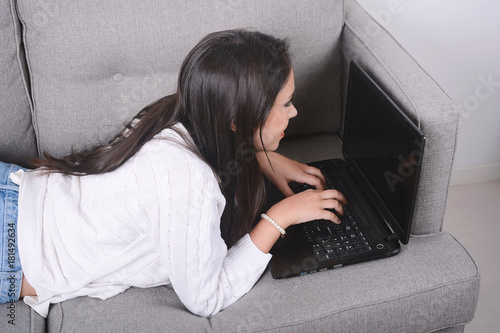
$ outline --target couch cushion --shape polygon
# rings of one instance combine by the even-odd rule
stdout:
[[[18,0],[19,14],[25,28],[24,38],[31,78],[36,122],[40,148],[59,156],[68,153],[71,147],[78,149],[101,141],[105,142],[144,106],[164,95],[174,92],[178,71],[182,61],[192,47],[209,32],[233,28],[252,28],[281,37],[289,37],[294,58],[297,92],[296,106],[301,113],[290,126],[289,134],[337,131],[340,119],[340,34],[343,23],[343,1],[311,0],[297,2],[292,5],[284,0],[270,2],[265,0],[241,1],[124,1],[117,0],[91,1]]]
[[[31,113],[30,104],[28,96],[28,88],[23,74],[25,74],[24,55],[21,46],[21,39],[20,24],[17,18],[14,1],[4,0],[0,0],[0,71],[2,78],[0,81],[0,160],[24,165],[27,158],[36,156],[37,151],[31,117]]]
[[[441,233],[433,235],[413,237],[397,256],[310,275],[276,281],[266,272],[251,291],[236,303],[209,319],[194,316],[184,308],[172,289],[167,286],[148,289],[132,288],[121,294],[105,301],[89,298],[79,298],[60,303],[52,306],[48,318],[48,331],[73,332],[108,332],[119,326],[122,332],[146,331],[151,332],[182,332],[186,331],[243,332],[267,331],[274,332],[428,332],[468,322],[472,319],[477,301],[479,278],[478,270],[465,249],[450,234]]]
[[[342,158],[342,143],[336,134],[324,133],[318,133],[320,134],[304,135],[299,135],[283,139],[281,142],[277,152],[294,160],[304,163],[336,158]]]
[[[38,314],[31,308],[22,301],[19,301],[11,304],[1,304],[0,309],[0,332],[5,333],[42,333],[46,332],[46,320]]]

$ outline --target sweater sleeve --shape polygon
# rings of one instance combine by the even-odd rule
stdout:
[[[178,151],[173,159],[171,152],[168,161],[168,175],[157,181],[159,187],[171,191],[163,194],[169,199],[164,201],[168,212],[160,222],[160,243],[166,266],[169,271],[170,282],[182,302],[188,310],[195,314],[206,317],[213,315],[236,301],[251,289],[264,271],[271,257],[258,249],[247,234],[228,250],[220,232],[220,219],[224,209],[225,201],[213,172],[206,164],[187,151]]]

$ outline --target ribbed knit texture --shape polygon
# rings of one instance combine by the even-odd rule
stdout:
[[[220,220],[225,203],[216,178],[209,166],[177,142],[182,139],[173,130],[164,130],[117,170],[109,173],[79,177],[59,174],[44,174],[38,171],[25,172],[21,181],[19,205],[19,243],[22,266],[27,279],[37,292],[38,297],[26,297],[25,302],[46,318],[50,304],[80,296],[89,296],[105,299],[124,291],[131,286],[146,288],[171,283],[178,296],[189,311],[202,316],[210,316],[231,304],[250,290],[265,269],[271,256],[260,251],[246,234],[238,243],[228,250],[220,234]]]

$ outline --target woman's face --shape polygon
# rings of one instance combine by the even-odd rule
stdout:
[[[293,70],[292,70],[286,84],[278,94],[274,104],[262,129],[262,141],[261,143],[259,129],[254,136],[254,144],[257,151],[262,151],[265,146],[266,151],[273,151],[278,148],[280,140],[285,136],[284,132],[288,125],[289,120],[297,115],[297,111],[291,101],[295,91],[294,74]],[[261,145],[263,141],[264,147]]]

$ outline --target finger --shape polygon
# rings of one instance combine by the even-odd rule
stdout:
[[[323,189],[326,189],[326,181],[324,176],[322,172],[317,168],[310,166],[304,169],[306,173],[311,175],[315,177],[320,181],[322,190]]]
[[[337,224],[340,224],[341,222],[341,221],[338,216],[337,217],[334,213],[327,210],[324,210],[322,214],[321,215],[321,219],[328,220],[329,220]]]
[[[305,172],[309,174],[313,175],[317,177],[319,177],[323,176],[322,171],[317,168],[312,166],[308,166],[306,165],[304,169]]]
[[[285,183],[280,183],[280,187],[279,190],[287,197],[289,197],[295,194],[291,189],[288,184],[287,182],[283,182]]]
[[[325,187],[323,182],[318,178],[314,176],[310,175],[303,177],[303,179],[301,182],[308,184],[315,187],[318,190],[325,190]]]
[[[344,215],[344,210],[342,204],[338,201],[334,199],[329,199],[331,200],[325,200],[325,201],[324,205],[325,209],[334,210],[341,216]]]
[[[326,189],[324,179],[323,177],[323,180],[315,175],[306,172],[302,173],[300,177],[297,177],[300,179],[293,179],[296,181],[300,183],[305,183],[315,187],[316,189],[320,190],[324,190]]]
[[[321,198],[326,199],[333,199],[337,200],[344,205],[348,203],[347,202],[345,196],[340,192],[336,190],[326,190],[322,192],[323,197]]]

